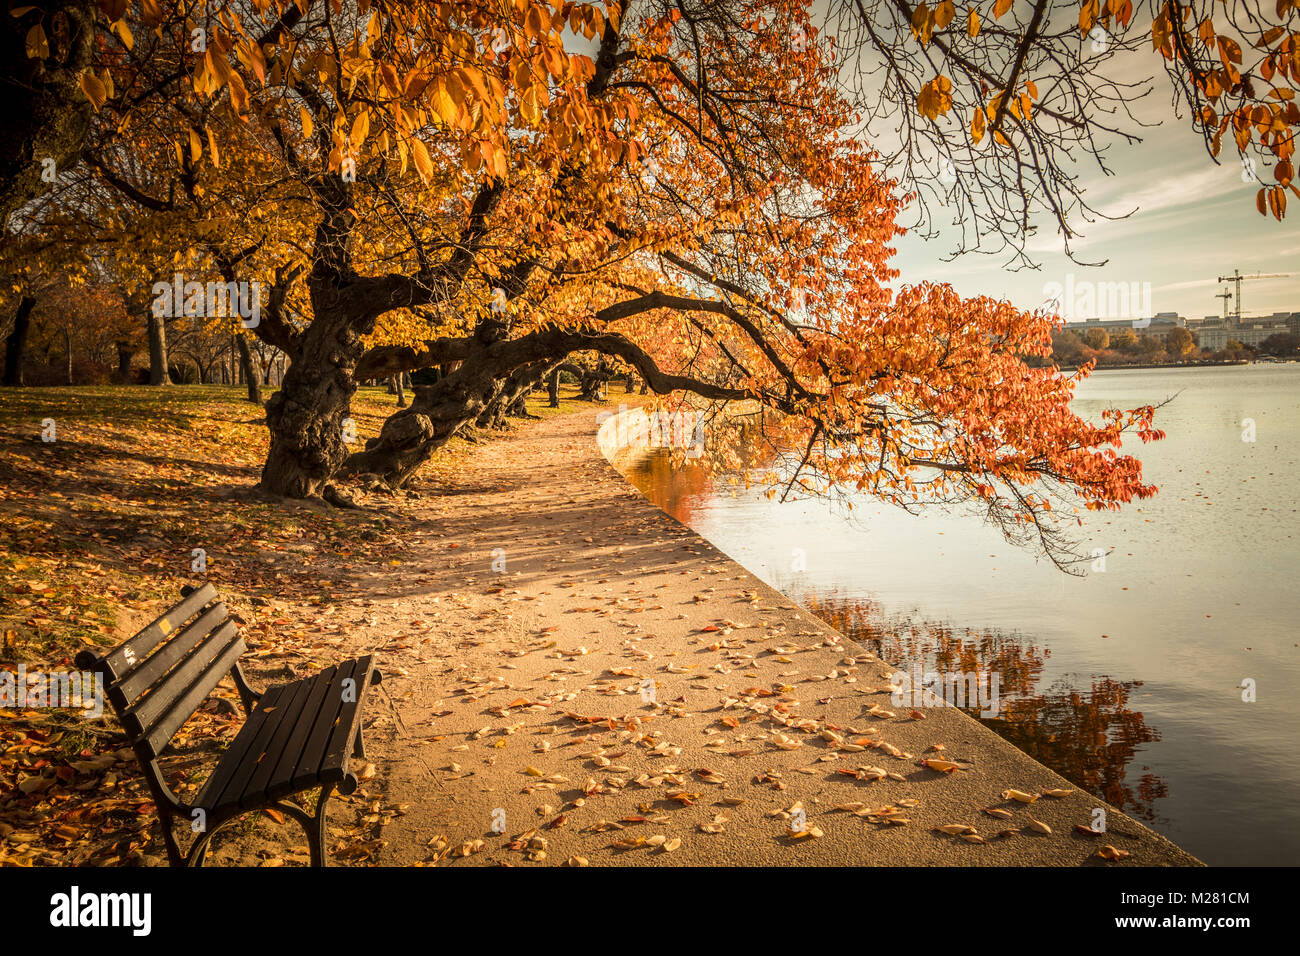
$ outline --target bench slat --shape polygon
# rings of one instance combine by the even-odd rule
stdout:
[[[332,735],[326,747],[321,764],[322,768],[345,765],[347,758],[351,755],[353,744],[353,727],[359,714],[360,706],[368,686],[373,667],[373,658],[369,655],[358,659],[352,676],[356,683],[354,700],[344,703]]]
[[[292,790],[297,790],[320,782],[323,759],[327,746],[346,707],[355,705],[344,705],[343,700],[344,681],[354,678],[354,671],[361,661],[352,660],[341,663],[327,691],[325,699],[315,720],[311,732],[295,767],[291,780]]]
[[[237,628],[232,621],[227,620],[188,656],[172,669],[142,698],[124,709],[121,715],[123,724],[129,733],[139,736],[148,732],[163,715],[171,712],[176,702],[207,673],[212,662],[224,653],[231,644],[239,639]],[[208,689],[219,681],[219,676]]]
[[[212,634],[229,617],[225,603],[218,603],[208,608],[198,617],[165,643],[142,663],[109,688],[110,699],[117,706],[125,709],[137,704],[142,694],[151,687],[160,683],[164,676],[186,656]]]
[[[275,732],[257,763],[255,770],[242,789],[239,798],[240,806],[246,808],[266,804],[266,788],[273,774],[285,756],[286,747],[299,723],[310,722],[314,713],[306,708],[315,684],[321,683],[307,678],[289,685],[289,698],[277,716]]]
[[[280,692],[270,707],[274,709],[269,712],[267,705],[259,705],[254,714],[263,714],[263,719],[250,739],[249,745],[223,786],[221,794],[214,794],[215,805],[221,809],[237,806],[241,795],[266,754],[269,743],[281,725],[283,717],[287,715],[295,688],[293,684],[276,687]]]
[[[111,681],[120,680],[141,664],[146,656],[160,643],[171,635],[183,624],[216,598],[216,591],[212,584],[206,583],[127,641],[102,656],[101,661],[108,671]]]
[[[143,731],[143,744],[154,757],[166,746],[185,722],[189,719],[212,690],[229,671],[245,650],[245,644],[232,623],[228,622],[222,629],[229,628],[233,638],[210,664],[198,674],[168,710]],[[145,703],[153,699],[156,694],[150,694]],[[178,671],[189,666],[188,660]],[[191,655],[191,661],[198,656]]]
[[[280,700],[284,685],[270,687],[263,695],[258,706],[247,719],[209,777],[204,783],[194,804],[211,812],[217,807],[231,779],[241,763],[248,758],[254,740],[268,717],[278,711]]]
[[[277,767],[266,787],[267,798],[273,801],[289,795],[293,792],[292,780],[294,771],[301,758],[314,725],[315,717],[320,711],[333,682],[338,665],[331,665],[316,676],[311,682],[311,692],[304,706],[302,717],[297,721]]]

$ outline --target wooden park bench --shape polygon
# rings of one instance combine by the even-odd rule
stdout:
[[[103,674],[105,693],[131,743],[158,808],[170,865],[202,866],[213,833],[226,822],[248,812],[274,808],[296,819],[307,833],[312,865],[325,865],[323,844],[327,798],[335,791],[351,794],[359,783],[347,767],[351,757],[364,757],[360,715],[361,704],[370,685],[382,681],[371,656],[345,661],[306,678],[255,692],[249,685],[239,663],[246,646],[212,585],[183,588],[183,600],[132,638],[101,655],[87,649],[76,655],[77,666]],[[191,802],[182,801],[166,786],[158,757],[227,673],[233,676],[247,719]],[[173,819],[188,823],[197,836],[184,855],[173,831]],[[313,816],[287,798],[317,788],[320,792]]]

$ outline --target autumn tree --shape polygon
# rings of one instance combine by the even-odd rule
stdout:
[[[298,495],[318,493],[346,455],[340,425],[357,382],[355,363],[377,332],[399,337],[414,308],[453,300],[483,241],[483,222],[501,200],[508,148],[506,114],[536,134],[527,162],[535,169],[569,149],[596,152],[616,116],[586,111],[582,97],[594,71],[589,57],[567,54],[559,34],[574,28],[595,36],[607,20],[597,5],[569,5],[562,16],[547,4],[521,3],[503,21],[495,5],[457,9],[438,4],[303,4],[293,23],[264,4],[265,16],[209,21],[211,44],[195,65],[186,55],[190,23],[155,16],[150,24],[166,49],[138,65],[142,77],[192,69],[193,95],[170,99],[151,112],[104,98],[104,112],[122,110],[113,141],[101,146],[98,172],[147,207],[167,205],[187,190],[202,206],[211,196],[228,196],[237,221],[257,232],[259,253],[274,269],[257,333],[293,358],[285,383],[267,408],[273,443],[263,481],[269,490]],[[143,189],[122,175],[114,151],[139,154],[142,121],[154,132],[170,123],[179,166],[181,189]],[[226,172],[233,157],[242,185]]]
[[[936,234],[940,216],[956,225],[956,252],[975,251],[999,255],[1011,266],[1031,265],[1025,244],[1043,228],[1054,230],[1071,258],[1077,258],[1071,243],[1091,220],[1128,216],[1132,210],[1104,213],[1090,204],[1083,184],[1084,162],[1105,173],[1112,146],[1139,142],[1145,124],[1134,114],[1134,104],[1156,92],[1161,75],[1179,117],[1189,117],[1213,161],[1243,165],[1261,184],[1254,197],[1261,214],[1284,217],[1288,191],[1300,196],[1294,181],[1295,131],[1300,121],[1294,93],[1300,84],[1300,3],[1295,0],[1075,0],[995,0],[961,3],[950,0],[830,0],[819,19],[817,39],[834,45],[848,99],[861,111],[863,132],[881,149],[890,174],[916,198],[908,222],[927,234]]]
[[[1186,328],[1176,327],[1165,334],[1166,350],[1176,359],[1180,359],[1192,351],[1196,346],[1193,335]]]
[[[1131,350],[1137,343],[1138,336],[1134,330],[1130,328],[1123,328],[1109,335],[1109,343],[1108,347],[1120,350]]]
[[[1099,328],[1089,328],[1084,333],[1084,341],[1088,347],[1097,350],[1104,350],[1109,348],[1110,340],[1109,334],[1105,329]]]
[[[845,105],[836,97],[833,67],[808,50],[789,56],[790,23],[749,22],[715,4],[689,24],[677,9],[640,26],[653,41],[617,62],[608,84],[645,91],[638,108],[650,136],[662,137],[651,168],[622,167],[628,180],[609,207],[608,241],[623,267],[600,271],[585,296],[597,306],[564,319],[543,295],[563,294],[572,280],[591,284],[591,257],[569,278],[559,251],[531,305],[540,314],[520,317],[518,334],[478,345],[459,339],[428,343],[428,352],[461,357],[469,375],[494,376],[567,351],[590,348],[629,363],[660,394],[682,389],[715,401],[752,401],[772,413],[771,436],[785,448],[804,449],[791,460],[787,487],[820,494],[848,486],[905,506],[918,500],[979,502],[1008,535],[1036,541],[1057,558],[1063,544],[1051,522],[1054,494],[1100,508],[1152,491],[1141,483],[1136,460],[1097,450],[1129,428],[1151,439],[1150,408],[1108,416],[1102,428],[1087,425],[1067,410],[1073,383],[1050,367],[1031,371],[1024,360],[1048,354],[1051,321],[986,299],[963,300],[944,287],[924,286],[890,297],[887,259],[899,202],[872,166],[872,153],[838,131]],[[465,401],[449,385],[394,416],[375,445],[353,458],[348,467],[404,481],[429,439],[428,422],[465,414]],[[387,362],[419,361],[414,350],[380,350]],[[695,82],[701,72],[711,77],[712,90]],[[1042,445],[1027,436],[1051,434]]]
[[[1292,3],[1263,18],[1233,8],[1207,26],[1189,5],[1155,4],[1145,22],[1126,4],[1086,0],[1065,19],[1046,4],[827,3],[713,2],[449,4],[303,1],[289,5],[250,1],[233,17],[206,6],[143,5],[139,20],[113,20],[103,66],[82,84],[94,109],[98,176],[114,176],[153,199],[191,194],[184,216],[201,207],[226,209],[219,245],[234,251],[258,244],[249,265],[267,279],[267,306],[256,334],[292,359],[283,388],[267,407],[272,443],[262,485],[277,494],[319,495],[341,473],[370,473],[399,486],[464,423],[477,420],[573,353],[597,354],[634,369],[652,390],[759,408],[771,441],[793,456],[782,473],[787,491],[867,490],[905,507],[924,501],[975,503],[1006,531],[1060,556],[1070,504],[1105,508],[1150,493],[1135,460],[1115,450],[1125,431],[1156,438],[1149,408],[1109,414],[1100,426],[1081,421],[1067,408],[1074,382],[1047,363],[1053,320],[933,284],[894,291],[889,258],[909,190],[927,194],[929,161],[953,163],[952,185],[975,243],[1004,240],[1017,261],[1041,214],[1068,239],[1089,214],[1067,158],[1134,135],[1114,118],[1141,89],[1121,82],[1119,53],[1146,45],[1169,69],[1214,150],[1227,129],[1237,150],[1256,151],[1277,182],[1261,192],[1263,208],[1281,218],[1289,181],[1296,41]],[[449,370],[350,458],[341,431],[357,381],[435,366]],[[1098,27],[1109,37],[1104,57],[1078,55]],[[167,176],[121,175],[130,162],[167,166]],[[188,45],[199,27],[209,41],[201,52]],[[895,117],[901,143],[880,132]],[[122,34],[151,38],[128,50]]]

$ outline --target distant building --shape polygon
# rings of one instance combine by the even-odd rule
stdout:
[[[1102,329],[1111,334],[1127,329],[1132,330],[1139,339],[1151,337],[1163,338],[1171,330],[1178,327],[1186,327],[1186,320],[1176,312],[1163,312],[1144,319],[1105,319],[1091,318],[1081,322],[1067,322],[1065,330],[1074,332],[1082,336],[1090,329]]]
[[[1231,316],[1226,319],[1216,316],[1208,316],[1195,326],[1188,326],[1197,338],[1200,348],[1216,351],[1224,349],[1231,339],[1248,346],[1258,346],[1272,335],[1289,332],[1300,334],[1300,313],[1276,312],[1269,316],[1243,318],[1239,324]]]
[[[1184,327],[1193,334],[1200,348],[1215,351],[1223,350],[1230,339],[1248,346],[1258,346],[1272,335],[1287,332],[1300,334],[1300,312],[1276,312],[1268,316],[1242,318],[1239,325],[1233,317],[1208,316],[1198,319],[1186,319],[1175,312],[1162,312],[1150,317],[1138,320],[1093,318],[1078,322],[1067,322],[1065,329],[1076,333],[1082,337],[1089,329],[1100,328],[1113,335],[1125,329],[1131,329],[1140,339],[1154,337],[1162,339],[1174,328]]]

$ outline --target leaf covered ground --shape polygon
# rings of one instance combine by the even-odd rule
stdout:
[[[210,580],[235,611],[250,652],[255,683],[282,680],[338,659],[342,628],[334,616],[340,607],[363,616],[368,575],[399,575],[412,549],[412,498],[370,495],[361,511],[289,504],[261,495],[254,488],[268,441],[261,409],[241,399],[241,389],[217,386],[3,389],[0,398],[0,669],[69,670],[79,649],[118,644],[177,600],[182,584]],[[11,864],[114,864],[156,861],[163,853],[150,796],[114,718],[86,721],[66,710],[0,710],[0,862]],[[212,700],[177,737],[177,756],[164,763],[180,793],[203,782],[220,738],[233,734],[240,721]],[[361,440],[376,433],[397,402],[381,388],[363,388],[351,408]],[[457,439],[426,467],[415,494],[430,493],[462,468],[474,445]],[[250,817],[239,832],[254,834],[279,820]],[[195,572],[196,549],[203,550],[205,573]],[[307,613],[284,613],[287,597]],[[477,441],[492,441],[495,433],[477,432]],[[218,693],[237,699],[227,681]],[[573,405],[566,394],[560,412]]]

